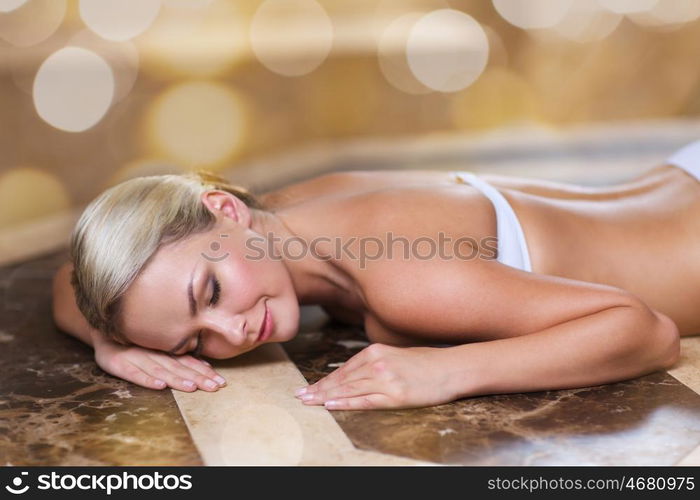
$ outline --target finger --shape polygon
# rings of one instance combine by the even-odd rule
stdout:
[[[362,351],[349,359],[346,363],[315,383],[305,387],[296,390],[295,395],[299,397],[305,394],[312,393],[317,391],[324,390],[332,386],[337,385],[346,381],[355,380],[366,376],[361,369],[367,365],[368,361],[366,355],[362,355]]]
[[[166,381],[152,376],[147,373],[136,365],[130,364],[119,377],[143,387],[154,389],[163,389],[167,387]]]
[[[208,391],[213,392],[218,390],[220,386],[218,382],[202,374],[198,371],[183,364],[175,357],[168,355],[160,355],[154,360],[182,378],[186,387],[190,387],[194,383],[194,389],[199,388]]]
[[[349,398],[344,398],[326,401],[324,406],[329,410],[359,410],[382,409],[398,407],[393,402],[393,400],[384,394],[375,394],[377,393]]]
[[[345,385],[353,383],[363,379],[372,379],[372,374],[370,368],[370,364],[366,363],[353,370],[336,373],[336,371],[320,380],[310,387],[302,394],[296,396],[303,400],[305,396],[309,401],[310,395],[323,394],[336,389]]]
[[[375,379],[365,378],[333,386],[328,389],[302,395],[300,398],[304,404],[313,405],[318,405],[323,404],[327,401],[337,399],[343,399],[361,396],[379,392],[379,382]]]
[[[185,355],[183,356],[174,356],[174,359],[180,363],[196,371],[202,375],[215,381],[220,386],[226,386],[226,380],[212,368],[210,364],[202,360],[189,355]]]
[[[192,392],[198,389],[198,383],[193,379],[197,376],[201,377],[201,375],[194,375],[194,371],[185,367],[173,360],[167,355],[162,355],[154,354],[139,362],[137,364],[143,371],[150,375],[166,382],[169,387],[186,392]],[[192,373],[184,371],[187,370]]]

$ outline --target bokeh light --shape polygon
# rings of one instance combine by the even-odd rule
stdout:
[[[370,25],[373,38],[377,43],[384,34],[390,25],[401,17],[407,14],[426,14],[433,11],[450,7],[447,0],[377,0],[370,18],[366,20]]]
[[[125,98],[132,89],[138,75],[139,59],[138,51],[133,43],[129,41],[121,42],[113,42],[100,37],[90,30],[85,29],[77,33],[69,40],[68,45],[87,49],[103,58],[111,67],[114,78],[115,86],[113,102],[118,102]]]
[[[651,8],[645,11],[628,14],[629,18],[638,25],[648,27],[658,27],[675,28],[683,24],[697,20],[700,15],[700,0],[658,0]]]
[[[424,94],[433,91],[418,80],[410,69],[406,55],[406,48],[409,35],[415,23],[422,18],[422,13],[408,13],[402,15],[387,27],[378,42],[377,49],[378,62],[381,72],[389,83],[401,91],[411,94]]]
[[[188,6],[180,2],[174,3],[164,3],[160,13],[153,26],[135,41],[140,51],[144,70],[159,79],[171,74],[175,76],[194,76],[200,78],[211,78],[220,75],[233,68],[246,57],[249,51],[246,23],[239,11],[239,3],[224,0],[216,0],[212,2],[194,2]]]
[[[28,167],[16,167],[8,170],[0,174],[0,227],[5,227],[24,222],[40,217],[56,213],[69,207],[71,201],[64,186],[53,174],[39,169]]]
[[[623,15],[611,11],[602,7],[598,2],[589,0],[573,0],[572,6],[561,21],[554,26],[553,28],[558,35],[577,42],[585,43],[603,39],[612,33],[618,26],[623,18]]]
[[[322,6],[314,0],[267,0],[260,5],[251,22],[250,33],[251,48],[260,62],[271,71],[286,76],[299,76],[307,74],[316,69],[326,58],[331,50],[333,38],[333,28],[330,18]]]
[[[624,14],[647,11],[654,7],[658,0],[598,0],[599,4],[613,12]]]
[[[157,99],[151,112],[149,127],[157,148],[168,157],[187,166],[204,166],[215,167],[230,159],[243,143],[247,120],[243,99],[229,88],[217,83],[203,81],[183,83],[172,87]]]
[[[163,0],[163,5],[167,7],[172,7],[191,10],[195,10],[204,8],[209,6],[212,2],[212,0]]]
[[[515,26],[525,29],[534,29],[549,28],[554,26],[562,20],[571,6],[572,0],[493,0],[494,9],[507,21]],[[589,0],[594,3],[597,0]]]
[[[66,13],[66,0],[32,0],[21,8],[4,13],[0,13],[0,38],[18,47],[28,47],[40,43],[54,34],[63,21]]]
[[[28,0],[0,0],[0,12],[9,12],[14,10],[20,7],[25,4]]]
[[[407,58],[410,69],[419,81],[433,90],[444,92],[455,92],[467,87],[482,74],[488,60],[489,49],[488,38],[481,25],[470,16],[460,11],[449,9],[441,9],[422,16],[413,26],[407,40]]]
[[[113,74],[107,62],[95,53],[79,47],[67,47],[52,54],[40,67],[34,82],[33,97],[36,110],[40,117],[49,124],[64,131],[77,132],[83,131],[93,126],[101,120],[111,105],[115,88]]]
[[[31,95],[33,90],[34,81],[38,70],[42,63],[53,53],[67,45],[70,35],[69,30],[59,30],[46,40],[37,44],[26,47],[12,47],[5,51],[6,58],[4,62],[4,66],[8,71],[16,87],[26,94]]]
[[[128,40],[142,33],[150,26],[157,16],[161,5],[161,0],[80,0],[79,8],[81,18],[89,28],[103,38],[114,41],[123,41]]]

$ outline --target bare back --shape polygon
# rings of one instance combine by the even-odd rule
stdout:
[[[700,183],[678,168],[660,166],[627,183],[601,188],[594,188],[529,179],[491,175],[480,176],[499,190],[511,204],[522,224],[535,273],[615,286],[637,295],[651,307],[671,317],[683,335],[700,333],[700,314],[696,313],[700,298]],[[283,209],[297,217],[315,221],[309,233],[375,236],[389,232],[434,237],[440,232],[456,239],[467,236],[477,240],[496,237],[496,219],[491,203],[472,186],[456,183],[447,171],[357,171],[324,176],[263,195],[263,202],[277,210]],[[361,299],[349,295],[327,310],[349,321],[365,319]],[[363,272],[356,265],[348,264],[346,270],[351,277],[361,283]]]

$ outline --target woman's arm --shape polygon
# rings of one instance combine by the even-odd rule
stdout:
[[[148,388],[161,389],[168,387],[190,392],[198,388],[209,391],[216,391],[226,381],[205,362],[189,355],[173,356],[166,353],[135,346],[126,346],[110,340],[101,332],[91,327],[78,308],[70,278],[72,264],[68,262],[61,266],[55,275],[52,286],[53,296],[52,311],[55,324],[61,330],[74,336],[94,348],[96,362],[104,371],[118,377]]]
[[[412,263],[412,272],[397,273],[400,263],[390,266],[392,278],[383,276],[384,286],[377,286],[366,293],[382,321],[382,328],[416,337],[420,335],[439,341],[459,337],[472,343],[446,348],[399,348],[376,344],[362,351],[337,370],[299,394],[307,404],[322,404],[332,400],[334,409],[406,407],[440,404],[460,397],[499,393],[522,392],[592,386],[631,378],[672,366],[677,361],[680,347],[678,329],[668,317],[651,309],[639,299],[623,290],[612,287],[519,271],[497,262],[478,260],[473,261]],[[379,280],[382,273],[372,273]]]
[[[72,271],[72,263],[66,262],[59,268],[54,277],[52,285],[52,312],[54,321],[57,327],[65,332],[70,334],[89,345],[95,347],[96,342],[106,341],[103,335],[98,331],[91,327],[78,308],[72,286],[70,282],[70,275]]]
[[[539,391],[592,386],[630,379],[673,366],[678,360],[680,347],[678,331],[674,322],[664,315],[653,311],[640,302],[616,306],[527,335],[491,341],[456,346],[445,350],[445,367],[450,373],[448,389],[454,398],[490,394]]]
[[[593,386],[632,378],[672,366],[679,358],[679,337],[675,324],[665,315],[648,313],[633,306],[618,306],[528,335],[445,348],[404,348],[374,344],[362,351],[337,370],[317,383],[300,390],[297,394],[307,404],[324,404],[330,409],[362,409],[418,407],[442,404],[461,398],[492,394],[529,392]]]

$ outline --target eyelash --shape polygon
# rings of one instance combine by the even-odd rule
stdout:
[[[213,278],[213,292],[212,297],[209,305],[213,305],[217,303],[219,299],[221,290],[220,282],[217,278]]]
[[[215,277],[213,280],[213,290],[212,297],[210,301],[210,305],[215,305],[218,301],[220,297],[221,288],[219,280]],[[203,349],[202,336],[201,330],[197,336],[197,343],[195,349],[192,354],[196,357],[200,355]]]

